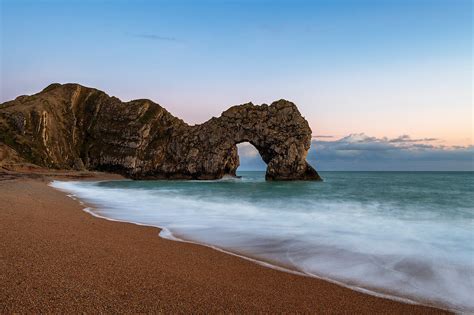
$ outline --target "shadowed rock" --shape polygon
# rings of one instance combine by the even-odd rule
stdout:
[[[250,103],[231,107],[218,118],[213,117],[203,124],[191,126],[172,115],[161,106],[149,100],[136,100],[124,102],[101,91],[76,84],[52,84],[39,93],[31,96],[23,96],[0,105],[0,143],[16,152],[2,155],[19,157],[27,162],[50,168],[96,170],[119,173],[131,178],[218,179],[227,174],[234,175],[239,164],[236,144],[247,141],[254,145],[267,165],[266,180],[320,180],[319,174],[305,161],[311,142],[311,129],[294,104],[285,100],[280,100],[268,105],[257,106]]]

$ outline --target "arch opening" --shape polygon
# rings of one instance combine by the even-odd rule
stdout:
[[[260,173],[263,178],[267,167],[260,153],[254,145],[247,141],[236,144],[237,149],[237,153],[239,160],[239,165],[236,171],[236,176],[244,176],[250,172],[253,172],[253,174]]]

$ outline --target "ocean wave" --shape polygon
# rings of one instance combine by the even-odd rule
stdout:
[[[279,193],[274,198],[258,197],[259,190],[265,197],[268,186],[259,182],[233,181],[208,184],[196,190],[196,184],[187,182],[101,182],[51,182],[52,186],[67,192],[96,207],[89,210],[96,215],[112,219],[165,228],[162,236],[188,240],[242,255],[263,260],[287,269],[335,281],[347,285],[397,297],[416,300],[426,304],[443,306],[460,311],[474,311],[474,303],[471,296],[474,291],[473,243],[474,235],[469,217],[473,213],[463,208],[450,217],[440,216],[434,204],[419,207],[417,202],[409,202],[404,205],[384,199],[379,200],[329,199],[302,192],[305,186],[300,186],[299,191],[290,192],[295,187],[287,184],[278,184],[270,189]]]

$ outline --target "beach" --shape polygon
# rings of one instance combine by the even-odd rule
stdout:
[[[64,193],[47,186],[52,179],[115,179],[120,177],[101,174],[24,174],[20,175],[10,173],[3,174],[0,183],[0,270],[0,313],[27,312],[109,312],[133,313],[140,312],[184,312],[215,313],[219,312],[248,313],[262,312],[269,313],[408,313],[412,314],[446,313],[438,309],[395,301],[358,292],[323,280],[289,273],[265,267],[250,261],[203,246],[159,238],[159,229],[100,219],[83,211],[84,206]]]

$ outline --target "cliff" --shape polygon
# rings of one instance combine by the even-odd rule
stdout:
[[[197,179],[217,179],[227,174],[234,175],[239,164],[236,144],[247,141],[254,145],[267,165],[266,180],[320,180],[319,174],[305,161],[311,139],[311,129],[294,104],[285,100],[280,100],[268,105],[257,106],[249,103],[229,108],[218,118],[214,117],[202,124],[191,126],[170,114],[167,110],[152,101],[143,99],[124,102],[101,91],[76,84],[52,84],[39,93],[29,96],[22,96],[0,105],[0,166],[18,163],[29,163],[49,168],[97,170],[118,173],[134,179],[156,178]]]

